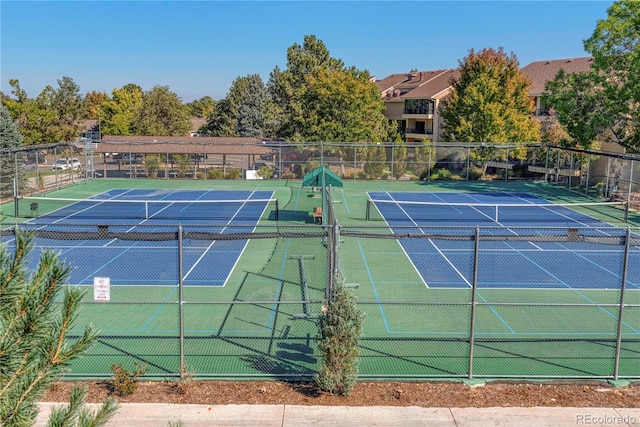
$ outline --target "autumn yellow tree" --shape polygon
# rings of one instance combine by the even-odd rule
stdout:
[[[464,59],[459,61],[460,77],[452,82],[452,91],[441,107],[441,114],[444,121],[443,128],[443,140],[449,141],[486,143],[484,147],[479,148],[474,154],[475,160],[483,162],[486,170],[486,162],[496,155],[493,144],[531,142],[539,140],[539,124],[532,118],[533,102],[529,95],[530,80],[524,75],[514,54],[507,55],[501,47],[497,50],[488,48],[476,53],[473,48]],[[511,150],[510,156],[522,160],[526,155],[526,150]]]

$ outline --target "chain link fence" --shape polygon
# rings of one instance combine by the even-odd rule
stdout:
[[[67,283],[87,289],[77,325],[93,324],[100,332],[98,343],[74,365],[69,377],[111,377],[111,365],[120,364],[132,370],[135,363],[147,367],[145,378],[247,378],[311,379],[318,368],[317,321],[336,276],[354,290],[365,317],[359,378],[543,378],[640,379],[640,229],[538,227],[534,228],[470,227],[390,229],[385,226],[341,226],[336,220],[327,194],[327,217],[322,225],[243,227],[239,226],[107,225],[24,224],[2,230],[2,244],[11,250],[16,233],[31,233],[35,238],[29,268],[33,269],[43,250],[54,250],[74,267]]]
[[[79,182],[88,177],[97,176],[93,171],[94,161],[92,151],[93,144],[67,143],[57,143],[24,147],[13,149],[0,149],[0,201],[9,200],[16,196],[30,195],[53,190],[62,187]]]
[[[367,314],[362,350],[360,372],[362,378],[566,378],[639,378],[640,324],[640,229],[511,228],[481,227],[394,228],[392,233],[385,227],[348,226],[340,228],[342,263],[353,266],[348,275],[349,280],[358,283],[359,305]]]
[[[508,181],[519,180],[545,180],[593,197],[629,201],[633,209],[640,209],[640,155],[561,147],[551,144],[513,143],[442,143],[420,142],[398,143],[347,143],[270,141],[263,145],[272,152],[258,159],[242,154],[244,143],[235,144],[237,153],[224,156],[205,154],[203,158],[191,157],[188,168],[191,179],[239,178],[249,169],[267,168],[271,179],[299,179],[320,165],[328,167],[345,181],[372,180],[421,180],[425,181],[478,180]],[[122,158],[114,158],[114,153],[96,153],[94,144],[59,143],[11,150],[0,150],[0,191],[5,199],[17,195],[30,195],[74,183],[83,178],[146,178],[144,171],[144,155],[136,152],[141,143],[130,143],[128,153],[117,153],[123,156],[139,156],[140,163],[133,163]],[[164,143],[154,143],[158,152],[165,153]],[[224,174],[211,174],[219,169],[220,163],[225,165]],[[162,179],[177,179],[179,175],[162,176]],[[81,166],[73,166],[73,159],[77,159]],[[236,171],[232,175],[227,169]]]

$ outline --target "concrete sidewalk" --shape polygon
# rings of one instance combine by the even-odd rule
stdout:
[[[160,427],[181,422],[184,427],[225,426],[270,426],[277,427],[312,426],[444,426],[448,427],[479,426],[517,426],[554,427],[587,425],[640,426],[640,409],[536,407],[532,408],[439,408],[405,407],[365,407],[266,405],[229,405],[155,404],[121,403],[117,414],[108,425],[116,427]],[[51,407],[62,404],[42,403],[36,426],[45,426]]]

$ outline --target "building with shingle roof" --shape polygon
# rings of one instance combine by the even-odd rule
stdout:
[[[385,104],[385,116],[390,120],[396,121],[399,127],[404,133],[406,142],[438,141],[440,124],[439,105],[442,99],[449,93],[451,80],[459,77],[460,73],[458,69],[442,69],[438,70],[413,72],[401,74],[394,74],[376,82],[378,89]]]
[[[442,69],[430,71],[414,71],[407,73],[393,74],[375,82],[385,105],[384,115],[390,120],[396,121],[399,127],[405,134],[406,142],[430,141],[435,142],[440,142],[440,131],[442,123],[439,111],[440,102],[450,93],[452,80],[460,78],[460,73],[458,69]],[[546,82],[553,80],[555,76],[561,69],[568,73],[590,71],[593,60],[592,56],[578,58],[551,59],[533,62],[522,68],[523,73],[532,81],[529,92],[535,104],[534,117],[543,119],[553,115],[551,107],[543,105],[541,98],[545,87]]]
[[[531,80],[531,85],[529,91],[530,96],[534,99],[535,105],[535,116],[546,116],[550,114],[550,107],[542,104],[541,97],[545,89],[546,82],[553,80],[556,75],[561,69],[567,73],[586,72],[590,70],[593,62],[593,57],[581,57],[579,58],[570,58],[549,60],[537,61],[533,62],[522,68],[522,72]]]

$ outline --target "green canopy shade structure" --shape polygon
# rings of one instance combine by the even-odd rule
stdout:
[[[303,179],[303,186],[321,187],[323,184],[323,175],[324,177],[324,185],[330,185],[333,187],[344,187],[340,177],[329,169],[323,166],[321,166],[306,174]]]

